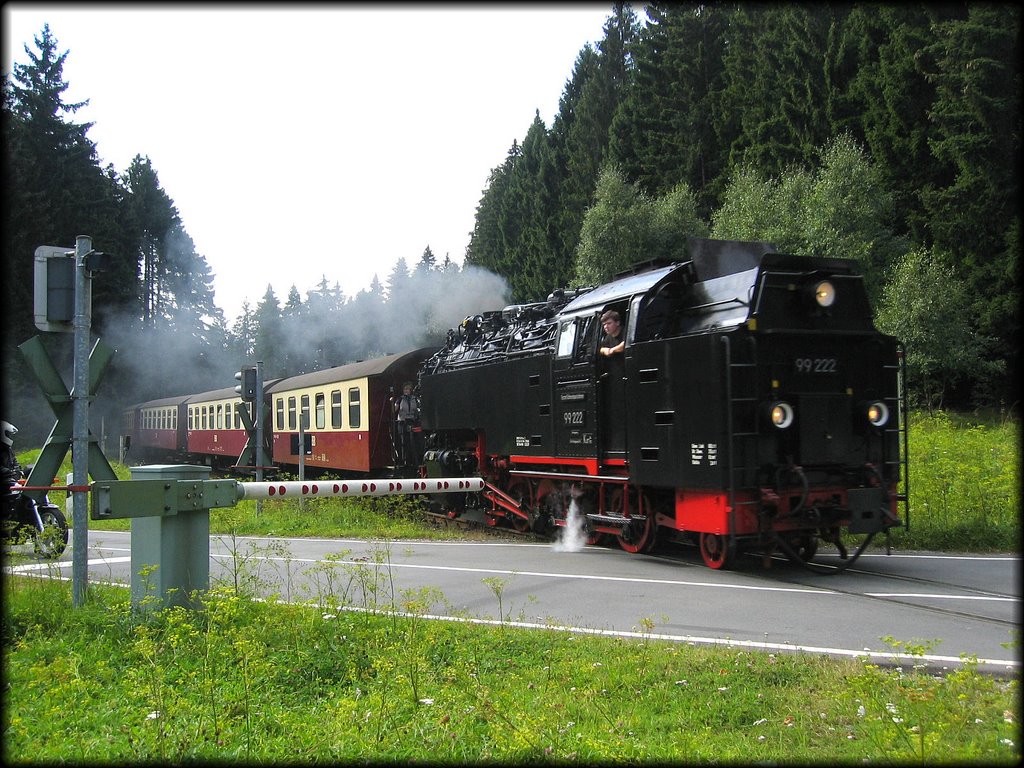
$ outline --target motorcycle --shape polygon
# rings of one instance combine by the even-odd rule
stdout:
[[[39,503],[21,489],[24,480],[11,471],[4,468],[0,485],[4,490],[0,492],[0,503],[3,513],[1,538],[4,544],[14,545],[27,543],[31,540],[36,554],[47,559],[56,559],[64,553],[69,541],[69,528],[63,511],[49,501],[48,496],[44,493]]]

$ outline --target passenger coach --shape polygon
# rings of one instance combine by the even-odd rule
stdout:
[[[246,444],[248,436],[235,407],[243,402],[233,386],[191,396],[187,403],[187,452],[207,465],[217,468],[233,467]]]
[[[185,395],[155,400],[129,407],[123,413],[122,433],[127,439],[125,445],[135,459],[167,461],[183,459],[186,452],[186,429],[187,419],[185,405],[191,396]]]
[[[300,429],[302,424],[307,447],[303,466],[326,471],[355,472],[383,472],[394,465],[393,446],[393,403],[405,381],[416,381],[418,365],[433,352],[434,348],[425,348],[282,379],[267,390],[272,404],[273,439],[272,463],[295,469],[299,463]]]

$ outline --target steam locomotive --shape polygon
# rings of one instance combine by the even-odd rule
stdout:
[[[684,261],[644,263],[599,287],[555,292],[545,302],[517,305],[467,318],[438,350],[422,350],[313,374],[319,390],[285,378],[268,387],[275,464],[294,466],[299,448],[287,414],[313,407],[312,437],[315,445],[340,445],[330,429],[350,430],[347,444],[388,442],[392,450],[364,453],[358,463],[324,450],[313,464],[327,471],[387,472],[412,462],[422,477],[481,476],[486,488],[479,494],[447,494],[430,502],[453,517],[475,510],[493,524],[550,534],[578,524],[591,544],[614,539],[626,552],[648,552],[661,541],[693,541],[709,568],[727,568],[741,551],[781,552],[797,563],[810,563],[821,541],[832,542],[850,565],[876,535],[910,522],[905,496],[897,487],[907,480],[906,398],[902,348],[896,339],[876,331],[863,281],[853,260],[785,255],[767,243],[690,238]],[[413,442],[399,441],[390,407],[402,381],[415,379],[420,418]],[[601,315],[610,309],[623,317],[625,348],[620,355],[599,356]],[[851,560],[841,539],[844,532],[867,535]],[[351,417],[328,425],[328,403],[346,413]],[[399,443],[415,446],[415,461],[400,456]],[[178,441],[187,445],[187,428]]]

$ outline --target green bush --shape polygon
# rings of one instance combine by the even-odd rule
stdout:
[[[1020,536],[1020,425],[1018,421],[986,417],[957,415],[939,411],[932,415],[921,412],[911,414],[909,437],[910,530],[898,533],[901,546],[911,549],[975,551],[1010,551],[1018,549]]]

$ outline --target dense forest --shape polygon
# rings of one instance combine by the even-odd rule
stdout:
[[[3,82],[5,302],[4,415],[41,441],[53,420],[15,347],[37,333],[32,320],[33,253],[38,244],[72,244],[83,232],[114,259],[93,288],[93,332],[118,350],[96,404],[111,417],[127,402],[231,385],[234,370],[260,358],[269,376],[300,372],[437,342],[466,315],[514,302],[537,300],[565,285],[591,285],[640,260],[685,257],[685,237],[693,235],[766,240],[791,253],[852,257],[861,263],[873,298],[878,326],[906,342],[913,395],[921,406],[1014,406],[1018,376],[1021,116],[1020,10],[1012,4],[739,3],[646,5],[643,19],[626,3],[611,6],[601,40],[580,50],[550,128],[537,116],[491,170],[479,202],[464,264],[438,263],[428,244],[421,254],[379,254],[394,270],[354,296],[344,296],[329,274],[303,296],[295,285],[268,285],[262,300],[229,323],[214,302],[214,280],[149,159],[139,155],[125,171],[101,165],[87,124],[73,120],[81,104],[64,102],[64,61],[55,31],[45,26]],[[53,357],[66,368],[68,340],[44,333]]]

